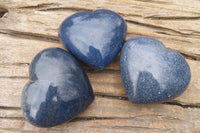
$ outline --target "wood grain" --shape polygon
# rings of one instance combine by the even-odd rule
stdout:
[[[200,121],[199,118],[199,109],[195,108],[185,108],[174,105],[161,104],[155,105],[135,105],[131,104],[128,100],[122,100],[97,96],[94,103],[90,105],[88,109],[71,122],[65,124],[74,124],[74,126],[69,126],[69,129],[73,129],[77,132],[78,130],[83,131],[91,128],[90,125],[94,125],[97,129],[99,128],[102,132],[106,128],[113,128],[112,131],[117,131],[116,128],[122,129],[126,129],[126,127],[130,127],[131,130],[129,132],[136,130],[138,127],[140,131],[144,131],[147,129],[157,129],[158,131],[173,130],[179,131],[179,132],[187,130],[188,132],[192,132],[196,126],[196,130],[200,130],[198,125]],[[7,124],[8,125],[1,125],[6,129],[16,129],[22,127],[27,129],[32,131],[35,127],[29,124],[24,121],[23,117],[19,108],[8,108],[1,111],[0,114],[5,114],[0,116],[4,118],[0,120],[1,121],[6,121],[17,120],[15,126]],[[64,124],[60,126],[60,128],[64,128]],[[43,130],[44,129],[36,128],[39,130]],[[27,128],[27,123],[29,127]],[[78,129],[77,128],[78,125]]]
[[[195,132],[200,132],[200,52],[200,0],[189,1],[185,0],[110,0],[67,0],[63,1],[53,0],[9,0],[0,0],[0,133],[9,132],[17,133],[18,132],[50,132],[54,133],[67,132],[75,133],[80,132],[116,132],[139,132],[143,133],[174,132],[186,133]],[[137,105],[131,104],[128,100],[121,80],[119,68],[119,63],[120,53],[111,64],[102,71],[89,67],[80,62],[86,71],[90,80],[95,93],[96,98],[94,102],[86,111],[82,113],[76,118],[70,122],[53,128],[38,128],[31,125],[24,119],[20,108],[21,96],[21,92],[25,84],[28,80],[28,68],[33,57],[40,51],[49,47],[57,47],[64,48],[59,41],[57,36],[59,25],[65,18],[74,13],[80,11],[91,11],[103,8],[115,11],[124,17],[128,25],[128,30],[127,39],[137,36],[148,36],[156,38],[163,42],[167,48],[180,52],[187,60],[190,66],[192,74],[192,78],[188,88],[180,97],[162,104],[150,105]]]

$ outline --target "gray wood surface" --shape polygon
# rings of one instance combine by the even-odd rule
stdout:
[[[67,0],[63,1],[55,0],[0,0],[0,132],[16,133],[20,132],[29,133],[41,132],[60,133],[65,132],[70,133],[89,132],[94,133],[125,132],[130,133],[134,132],[149,133],[155,133],[172,132],[185,133],[200,132],[200,38],[200,1],[198,0],[142,0]],[[94,102],[86,111],[82,113],[76,118],[70,122],[51,128],[41,128],[35,127],[30,124],[23,118],[20,106],[21,100],[21,93],[24,86],[28,79],[28,71],[29,65],[33,57],[40,51],[49,47],[58,47],[63,48],[57,36],[60,23],[68,16],[79,11],[90,11],[101,8],[110,9],[120,14],[127,21],[128,27],[127,39],[137,36],[148,36],[156,38],[163,42],[168,49],[172,49],[181,53],[187,60],[190,66],[192,74],[192,78],[189,87],[181,96],[171,101],[162,104],[150,105],[137,105],[131,104],[128,100],[121,80],[119,68],[119,54],[116,58],[106,69],[102,71],[96,70],[82,64],[88,75],[94,90],[96,98]]]

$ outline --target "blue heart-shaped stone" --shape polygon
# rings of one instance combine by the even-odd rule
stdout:
[[[116,13],[112,11],[101,9],[102,10],[97,10],[93,12],[86,11],[77,13],[67,18],[61,25],[59,31],[59,37],[61,41],[68,50],[75,56],[87,64],[93,67],[100,69],[102,69],[111,63],[111,62],[119,52],[123,44],[126,34],[127,29],[126,24],[124,20],[121,16]]]
[[[145,37],[137,37],[127,41],[124,45],[121,55],[120,60],[120,68],[121,74],[125,89],[129,99],[132,103],[143,104],[157,103],[169,100],[174,98],[178,96],[184,92],[190,81],[191,76],[190,69],[186,61],[178,52],[166,49],[164,45],[159,41],[151,38]]]
[[[82,68],[72,55],[65,51],[59,48],[51,48],[42,51],[35,57],[31,64],[30,69],[30,80],[23,90],[22,101],[22,106],[23,112],[27,120],[33,124],[37,126],[44,127],[49,127],[57,125],[65,122],[70,120],[84,110],[91,104],[94,99],[94,95],[90,83],[86,74]]]

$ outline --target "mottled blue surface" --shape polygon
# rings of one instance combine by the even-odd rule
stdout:
[[[126,34],[127,29],[126,24],[124,20],[121,16],[116,13],[109,10],[106,10],[102,9],[100,10],[96,10],[93,12],[86,11],[82,12],[79,12],[67,18],[61,25],[59,31],[59,37],[61,41],[68,50],[75,56],[87,64],[93,67],[100,69],[102,69],[108,65],[113,60],[120,50],[123,44]]]
[[[68,121],[87,108],[89,104],[91,104],[94,99],[94,95],[90,83],[86,74],[82,68],[72,55],[65,51],[59,48],[51,48],[42,51],[34,58],[31,64],[30,69],[30,80],[27,84],[23,90],[22,101],[22,108],[26,119],[31,123],[37,126],[44,127],[49,127],[57,125]]]
[[[130,39],[125,43],[121,53],[120,62],[120,69],[123,82],[125,89],[129,99],[132,103],[143,104],[160,103],[174,98],[178,96],[184,92],[190,81],[191,76],[190,69],[186,61],[182,56],[182,55],[175,51],[167,50],[163,44],[159,41],[152,38],[144,37],[135,37],[137,38]]]

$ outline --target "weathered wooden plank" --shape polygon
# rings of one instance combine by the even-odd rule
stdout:
[[[38,132],[43,133],[48,132],[59,133],[63,132],[76,133],[80,133],[91,132],[91,133],[95,132],[99,132],[112,133],[112,132],[119,133],[124,132],[122,133],[142,132],[164,132],[168,133],[175,132],[187,133],[191,133],[195,130],[193,130],[193,126],[191,123],[182,121],[174,120],[169,118],[159,117],[147,116],[145,117],[140,117],[127,120],[128,119],[100,120],[87,120],[72,122],[61,125],[62,126],[47,129],[34,127],[28,123],[26,122],[20,131],[27,132]],[[17,121],[13,121],[16,123],[15,127],[8,128],[11,129],[9,130],[14,129],[16,132],[16,127],[20,127],[21,125],[18,126],[17,124],[23,122],[23,120],[19,120]],[[7,120],[9,121],[3,121],[5,122],[8,126],[11,120]]]
[[[0,72],[3,72],[5,67],[11,67],[19,66],[23,67],[23,65],[29,65],[35,55],[39,52],[46,48],[53,47],[55,47],[64,48],[61,43],[57,41],[55,42],[50,41],[46,40],[35,40],[32,38],[25,38],[22,36],[15,37],[5,34],[1,34],[0,32],[0,64],[1,68]],[[111,69],[114,70],[118,69],[119,71],[119,65],[117,64],[119,59],[119,55],[118,58],[115,59],[112,64],[107,67],[107,69]],[[23,74],[24,74],[24,72],[20,73]],[[6,74],[9,75],[9,74],[10,73]],[[84,67],[87,68],[89,67]],[[15,70],[14,68],[13,71]]]
[[[185,0],[180,2],[175,1],[177,0],[172,0],[168,2],[147,2],[135,0],[128,0],[124,1],[120,0],[114,1],[113,0],[97,1],[88,1],[84,0],[80,2],[74,1],[73,0],[58,2],[57,0],[49,1],[44,0],[42,1],[13,1],[11,2],[3,1],[1,6],[8,9],[8,13],[1,18],[0,22],[0,32],[9,34],[13,34],[18,36],[18,34],[24,34],[27,36],[31,35],[36,37],[43,36],[43,38],[48,38],[51,40],[57,40],[57,34],[58,28],[61,22],[68,16],[74,13],[78,10],[92,10],[96,9],[101,8],[111,9],[119,13],[127,20],[128,24],[128,38],[133,37],[139,35],[145,35],[158,38],[163,41],[168,48],[174,49],[193,57],[193,58],[200,59],[199,39],[200,33],[200,26],[199,21],[200,17],[199,13],[199,9],[200,1],[194,0],[192,3]],[[179,7],[184,6],[184,9]]]
[[[16,119],[21,118],[19,119],[23,118],[22,112],[21,108],[13,107],[2,107],[1,105],[0,110],[0,118],[9,118],[7,119],[11,118]]]
[[[98,129],[104,131],[104,129],[113,129],[110,131],[118,131],[118,129],[126,129],[126,126],[129,132],[136,130],[137,131],[144,131],[148,129],[152,131],[157,130],[161,132],[164,131],[172,131],[185,132],[183,131],[191,132],[195,130],[196,132],[200,130],[199,124],[200,122],[199,118],[200,116],[199,112],[200,108],[183,108],[178,106],[172,105],[161,104],[153,105],[136,105],[132,104],[127,100],[121,100],[109,98],[96,97],[96,98],[93,104],[89,106],[89,108],[78,116],[78,117],[71,122],[66,125],[64,124],[54,128],[50,129],[44,129],[45,130],[66,130],[72,132],[82,131],[86,130],[87,131],[91,128]],[[0,126],[0,129],[20,129],[34,131],[40,130],[42,131],[43,129],[34,127],[26,122],[23,125],[24,120],[19,112],[21,112],[20,110],[10,109],[6,116],[0,119],[0,123],[5,123]],[[12,125],[8,124],[10,120],[15,120]],[[15,118],[19,115],[20,117]]]
[[[200,109],[195,107],[193,108],[181,106],[166,104],[162,104],[142,105],[138,105],[130,103],[128,100],[123,100],[117,99],[110,97],[106,97],[96,96],[95,101],[89,106],[87,110],[80,114],[79,117],[82,118],[89,119],[94,117],[94,119],[97,118],[95,119],[101,118],[99,119],[108,118],[130,118],[138,116],[149,115],[167,116],[171,118],[183,119],[185,120],[191,117],[190,119],[198,119],[198,118],[200,114],[197,114],[198,113]],[[22,112],[20,107],[0,107],[0,118],[5,118],[12,119],[16,118],[17,119],[22,119],[23,117]],[[195,114],[194,116],[188,114]],[[192,120],[187,120],[190,121]]]
[[[166,1],[160,0],[105,0],[101,1],[75,0],[61,1],[53,0],[49,1],[45,0],[16,0],[0,0],[0,93],[0,132],[51,132],[55,133],[62,132],[142,132],[200,132],[200,107],[200,91],[199,87],[200,83],[200,37],[200,0],[189,1],[185,0],[170,0]],[[136,105],[132,104],[128,101],[120,78],[119,65],[119,55],[105,70],[101,71],[93,69],[84,65],[83,66],[86,70],[96,95],[95,101],[86,111],[82,113],[73,121],[56,127],[44,129],[34,127],[24,120],[20,107],[21,97],[21,92],[24,85],[28,80],[28,68],[32,59],[37,53],[45,48],[52,47],[59,47],[63,48],[57,36],[58,27],[63,20],[68,16],[78,11],[94,10],[99,8],[111,9],[119,13],[124,17],[128,24],[128,32],[127,39],[134,36],[143,35],[154,37],[160,40],[165,44],[167,48],[176,50],[180,52],[186,57],[192,72],[192,80],[187,90],[178,98],[165,104],[149,105]]]
[[[53,133],[60,133],[64,132],[75,133],[80,132],[78,133],[92,132],[90,133],[96,132],[100,132],[113,133],[111,132],[119,133],[123,132],[123,133],[142,132],[154,132],[158,133],[163,132],[169,133],[174,132],[188,133],[192,133],[193,131],[192,127],[191,129],[191,124],[189,125],[184,124],[186,123],[178,123],[177,125],[176,121],[172,122],[173,121],[168,122],[159,120],[160,121],[155,121],[155,119],[152,123],[152,127],[154,126],[155,128],[153,128],[148,127],[149,125],[145,123],[143,125],[145,126],[139,126],[135,124],[130,124],[134,122],[133,121],[138,123],[140,122],[141,124],[141,121],[137,120],[121,120],[115,119],[117,120],[97,120],[77,122],[67,124],[67,126],[59,127],[61,128],[52,128],[48,129],[32,128],[34,127],[28,125],[28,123],[25,123],[25,128],[21,130],[17,130],[15,129],[8,132],[10,132],[15,133],[20,131],[21,132],[35,133],[36,132],[44,133],[48,132]],[[167,128],[165,129],[161,129],[156,127],[157,126],[164,126]],[[6,129],[6,132],[4,129],[5,132],[2,131],[4,133],[8,133]],[[171,126],[170,128],[171,124],[175,124],[172,127]],[[66,127],[65,128],[65,129],[62,128]],[[182,127],[184,128],[179,128]],[[175,125],[175,129],[174,127]]]
[[[55,43],[44,41],[29,39],[25,39],[21,38],[13,37],[3,34],[1,34],[0,37],[0,61],[1,65],[4,63],[13,64],[17,64],[30,63],[30,62],[35,55],[40,51],[46,48],[51,47],[62,47],[62,45],[58,43]]]
[[[11,130],[4,130],[6,129],[2,130],[0,128],[0,133],[23,133],[21,131]]]
[[[1,50],[0,57],[0,85],[1,83],[0,91],[1,89],[0,97],[2,97],[0,101],[0,106],[5,106],[18,107],[20,106],[21,92],[25,84],[28,80],[28,71],[29,65],[33,57],[40,51],[46,48],[51,47],[59,47],[63,48],[63,46],[54,42],[50,42],[41,40],[31,40],[24,38],[17,38],[2,34],[0,36],[1,40],[0,41],[0,52]],[[120,56],[118,56],[105,70],[101,71],[93,69],[84,65],[83,65],[87,72],[89,77],[95,93],[99,93],[104,95],[117,96],[126,97],[126,94],[124,90],[120,75],[119,68],[119,60]],[[200,61],[190,60],[192,59],[187,59],[191,69],[192,75],[191,83],[185,93],[176,99],[178,101],[182,104],[194,104],[199,105],[200,93],[200,74],[199,76],[200,68]]]
[[[20,105],[21,93],[24,86],[28,80],[28,65],[19,65],[9,66],[9,65],[3,68],[0,68],[1,73],[0,80],[1,86],[0,91],[1,91],[0,95],[1,99],[0,102],[0,106],[2,106],[19,107]],[[93,87],[95,93],[103,95],[113,96],[126,97],[126,94],[121,80],[120,71],[113,71],[106,70],[102,71],[88,71],[87,73]],[[189,63],[191,68],[192,74],[192,78],[188,88],[181,96],[175,99],[176,100],[182,104],[194,104],[199,105],[200,93],[199,84],[200,86],[200,76],[198,72],[200,71],[200,62],[196,61],[188,60]]]
[[[22,126],[23,122],[22,120],[17,120],[13,119],[9,120],[11,119],[0,119],[0,129],[6,129],[10,130],[8,129],[20,130]]]

